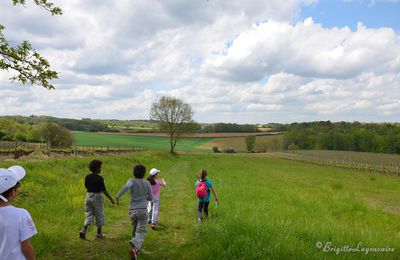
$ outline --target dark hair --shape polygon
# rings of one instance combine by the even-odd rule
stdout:
[[[9,196],[12,192],[13,191],[19,187],[20,187],[20,183],[18,182],[17,181],[16,185],[15,185],[9,189],[5,191],[2,193],[1,194],[4,198],[8,199]]]
[[[207,171],[205,169],[201,169],[203,170],[200,170],[199,175],[198,177],[203,180],[205,179],[207,175]]]
[[[140,178],[142,179],[144,177],[146,170],[145,166],[144,166],[140,164],[139,164],[135,166],[133,170],[133,175],[134,173],[135,178]]]
[[[147,179],[147,181],[149,181],[151,185],[155,185],[156,184],[156,180],[155,182],[154,177],[155,175],[151,176],[150,175]]]
[[[90,171],[94,173],[98,173],[103,163],[101,162],[103,161],[97,160],[92,160],[89,165],[89,167]]]

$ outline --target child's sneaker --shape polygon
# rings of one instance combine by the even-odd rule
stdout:
[[[86,233],[82,231],[79,233],[79,237],[84,240],[86,240]]]
[[[202,219],[200,218],[198,218],[198,223],[201,223],[202,221]]]
[[[157,224],[153,223],[152,222],[151,227],[153,230],[156,230],[156,225]]]
[[[138,253],[138,249],[137,249],[134,247],[132,247],[129,252],[130,256],[131,256],[131,260],[136,260],[137,258]]]
[[[99,240],[104,239],[105,239],[105,236],[102,234],[97,234],[96,237],[96,239],[101,239]]]

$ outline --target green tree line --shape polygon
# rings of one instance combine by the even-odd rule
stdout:
[[[158,123],[152,120],[115,120],[92,119],[88,118],[78,119],[58,118],[49,116],[38,116],[32,115],[28,117],[20,116],[4,116],[0,118],[12,119],[20,123],[34,125],[49,122],[53,122],[69,130],[74,131],[97,132],[117,132],[120,130],[127,130],[133,132],[138,132],[141,130],[129,129],[132,127],[146,127],[152,129],[146,132],[159,132],[159,127]],[[257,125],[247,124],[223,123],[214,123],[210,124],[197,124],[194,130],[195,132],[210,133],[227,133],[238,132],[243,133],[260,132]]]
[[[0,117],[0,119],[11,119],[21,124],[37,125],[38,124],[49,123],[47,122],[55,123],[69,130],[74,131],[81,131],[92,132],[107,131],[109,130],[108,125],[98,120],[93,120],[89,118],[84,118],[80,120],[77,119],[59,118],[47,116],[38,116],[32,115],[28,117],[20,116],[6,116]]]
[[[329,150],[362,151],[360,152],[390,153],[395,153],[400,154],[400,125],[391,123],[377,123],[341,122],[333,123],[329,121],[320,121],[322,122],[295,123],[287,125],[284,141],[284,149],[306,149]]]
[[[225,123],[213,123],[215,124],[211,124],[203,125],[199,131],[199,132],[210,133],[236,133],[240,132],[241,133],[260,132],[260,131],[256,125],[249,124],[245,124]]]
[[[73,139],[72,135],[69,130],[53,122],[42,122],[34,125],[28,124],[30,123],[19,122],[13,119],[5,118],[0,118],[0,141],[19,141],[39,143],[47,143],[49,148],[56,147],[69,147],[73,144]]]

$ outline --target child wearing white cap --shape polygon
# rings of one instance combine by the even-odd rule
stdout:
[[[5,259],[22,260],[26,259],[30,260],[35,259],[35,253],[30,241],[31,237],[38,233],[29,212],[22,208],[13,207],[12,202],[18,193],[18,189],[20,185],[20,181],[26,174],[24,169],[20,166],[13,166],[7,169],[0,168],[0,259]]]
[[[160,187],[166,185],[166,183],[163,179],[159,179],[158,177],[160,172],[157,168],[153,168],[150,170],[149,177],[146,179],[150,182],[152,191],[153,199],[154,200],[149,203],[148,211],[149,213],[149,217],[148,221],[151,226],[152,229],[155,230],[158,222],[159,211],[160,205]]]

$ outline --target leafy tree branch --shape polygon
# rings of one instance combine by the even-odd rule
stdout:
[[[58,72],[51,70],[49,62],[36,51],[32,47],[28,41],[24,41],[18,45],[12,46],[3,33],[5,26],[0,23],[0,69],[14,72],[15,75],[9,79],[13,81],[19,81],[24,84],[32,84],[40,85],[48,89],[54,89],[54,86],[49,82],[52,80],[58,78]],[[46,0],[34,0],[35,4],[49,12],[53,15],[61,15],[63,10]],[[25,5],[26,0],[12,0],[14,5]]]

